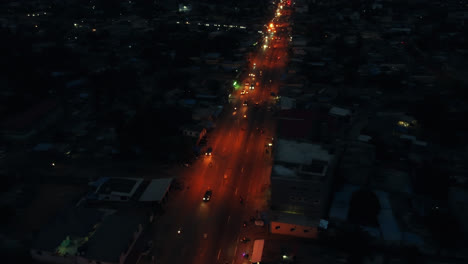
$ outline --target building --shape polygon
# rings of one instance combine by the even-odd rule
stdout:
[[[39,102],[21,112],[12,115],[5,118],[5,119],[0,125],[0,134],[3,139],[10,141],[25,141],[36,135],[38,133],[46,129],[60,118],[63,114],[58,105],[57,101],[51,99]]]
[[[105,212],[96,209],[82,208],[69,208],[57,215],[55,219],[46,226],[42,228],[34,240],[30,252],[33,259],[41,262],[52,263],[75,263],[78,248],[84,244],[86,240],[95,230],[95,226],[100,223],[105,216]]]
[[[30,252],[33,259],[37,261],[49,263],[80,264],[84,264],[93,263],[120,264],[124,263],[126,258],[139,236],[150,219],[148,214],[140,210],[123,211],[86,208],[70,208],[57,216],[50,224],[41,230],[34,241]]]
[[[132,249],[135,242],[143,231],[145,225],[149,222],[149,218],[144,212],[138,211],[118,211],[105,218],[84,246],[77,257],[77,264],[100,263],[104,263],[108,264],[115,263],[123,264],[126,258]]]
[[[324,213],[329,193],[330,179],[329,175],[332,164],[335,157],[319,145],[288,140],[280,139],[276,145],[275,163],[274,163],[271,176],[272,194],[271,200],[273,215],[270,228],[272,233],[276,233],[307,237],[315,237],[318,225]]]
[[[164,202],[172,184],[173,178],[166,178],[149,180],[145,180],[141,178],[135,178],[103,177],[94,182],[90,183],[91,186],[95,186],[96,190],[88,194],[85,198],[86,201],[122,202],[154,203],[162,203]]]
[[[197,124],[187,124],[180,128],[180,131],[181,129],[183,135],[188,137],[196,139],[196,140],[197,145],[199,141],[205,136],[207,132],[206,128],[201,125]]]
[[[128,201],[133,197],[137,190],[143,182],[143,179],[135,178],[131,178],[106,177],[98,179],[96,182],[91,183],[97,187],[96,191],[90,196],[87,196],[92,199],[107,201]]]

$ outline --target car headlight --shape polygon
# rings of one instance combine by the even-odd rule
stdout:
[[[206,200],[205,196],[203,199],[204,200]]]

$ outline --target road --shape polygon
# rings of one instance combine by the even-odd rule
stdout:
[[[275,128],[274,112],[276,99],[271,93],[277,94],[280,83],[280,77],[285,71],[289,39],[287,30],[280,31],[288,27],[287,23],[283,23],[276,27],[271,27],[271,31],[278,31],[264,44],[270,47],[261,46],[250,61],[249,73],[255,74],[242,82],[241,89],[234,91],[232,100],[216,123],[217,127],[208,136],[208,146],[213,148],[212,156],[203,156],[194,163],[193,167],[187,169],[180,178],[184,185],[182,190],[170,192],[165,213],[159,218],[153,231],[154,243],[150,255],[155,256],[155,263],[240,263],[247,262],[242,253],[251,251],[253,240],[246,243],[240,242],[244,221],[249,221],[251,216],[256,216],[256,211],[265,211],[268,207],[270,177],[272,162],[272,147],[269,143],[274,144]],[[258,83],[248,94],[240,95],[245,83]],[[204,203],[203,198],[206,189],[211,189],[213,193],[210,201]],[[290,15],[284,9],[283,16]],[[244,107],[243,102],[248,100],[248,105]],[[278,36],[282,39],[273,39]],[[176,232],[181,228],[181,233]],[[243,202],[239,202],[242,196]]]

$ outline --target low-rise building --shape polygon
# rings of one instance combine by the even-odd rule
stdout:
[[[90,202],[136,202],[142,202],[163,203],[172,183],[173,178],[166,178],[149,180],[145,180],[141,178],[131,178],[109,177],[103,177],[89,184],[97,189],[96,190],[88,194],[84,199]]]
[[[57,100],[50,99],[39,102],[22,112],[7,117],[0,125],[0,134],[3,139],[11,141],[25,141],[42,131],[58,120],[63,112],[58,106]]]
[[[180,131],[181,129],[183,135],[189,137],[196,139],[196,143],[197,143],[205,136],[207,132],[206,128],[201,125],[197,124],[187,124],[180,128]]]
[[[143,211],[139,210],[126,211],[108,210],[88,208],[69,208],[60,214],[47,226],[41,230],[33,242],[30,252],[33,259],[37,261],[49,263],[59,263],[70,264],[74,263],[85,264],[92,263],[123,264],[127,256],[146,225],[150,220],[149,215]]]

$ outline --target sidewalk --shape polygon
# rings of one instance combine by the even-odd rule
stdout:
[[[154,228],[159,219],[156,215],[152,223],[148,224],[148,226],[144,229],[142,233],[135,243],[130,253],[125,260],[125,264],[150,264],[155,263],[151,259],[150,253],[154,243],[152,243],[153,238],[154,234]]]
[[[243,218],[247,223],[247,227],[241,227],[240,234],[238,238],[237,247],[235,258],[232,262],[234,264],[250,264],[249,259],[252,253],[254,241],[258,239],[264,239],[269,236],[268,223],[267,221],[264,221],[264,226],[259,226],[255,225],[255,219],[261,219],[263,215],[267,214],[269,209],[268,207],[270,192],[269,185],[262,185],[262,191],[251,197],[247,202],[248,206],[244,212]],[[241,239],[245,237],[249,240],[246,242],[241,242]],[[249,255],[246,257],[242,257],[244,253]]]

